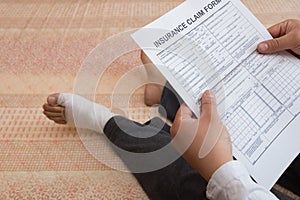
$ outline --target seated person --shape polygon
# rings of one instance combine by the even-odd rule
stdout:
[[[203,139],[203,135],[209,134],[204,127],[210,126],[210,120],[212,115],[216,120],[218,125],[224,126],[219,118],[215,108],[214,99],[211,92],[207,91],[203,94],[202,103],[202,111],[199,123],[202,127],[197,132],[196,138],[201,138],[193,143],[184,154],[185,160],[181,157],[169,165],[163,168],[152,172],[138,173],[134,173],[134,175],[150,199],[206,199],[207,197],[211,199],[275,199],[276,197],[262,187],[254,183],[245,169],[238,161],[232,161],[231,145],[229,136],[226,128],[222,129],[222,133],[217,143],[209,154],[202,159],[198,158],[199,147]],[[53,94],[48,97],[47,102],[43,107],[45,115],[56,123],[74,125],[73,115],[80,117],[76,124],[80,128],[84,128],[105,134],[109,140],[117,146],[125,150],[138,153],[148,152],[152,152],[161,148],[171,142],[171,135],[176,135],[178,131],[178,127],[180,123],[184,125],[188,121],[194,121],[188,108],[183,105],[177,114],[177,111],[182,103],[178,96],[167,82],[165,87],[157,85],[147,85],[145,92],[145,101],[147,105],[160,104],[165,108],[168,118],[175,123],[171,127],[163,123],[164,122],[157,118],[152,119],[151,123],[141,124],[137,123],[113,113],[107,108],[76,95],[61,93],[63,94]],[[268,30],[276,39],[264,42],[258,46],[258,50],[263,53],[270,53],[282,50],[289,49],[295,54],[300,55],[300,22],[295,20],[289,20],[272,27]],[[124,130],[131,132],[139,132],[154,136],[147,138],[139,138],[128,135]],[[291,170],[298,169],[294,172],[299,174],[299,159],[296,159],[296,166]],[[142,53],[142,60],[144,64],[150,62],[146,56]],[[282,194],[272,191],[284,199],[290,199]],[[133,165],[124,159],[125,164],[131,169]],[[180,143],[175,144],[175,147],[180,149]],[[72,99],[76,99],[76,104],[72,104]],[[98,119],[94,118],[93,111]],[[296,185],[296,189],[299,184],[299,179]],[[148,71],[150,77],[152,72]],[[299,192],[297,189],[292,192]],[[206,192],[207,180],[208,186]],[[191,164],[189,165],[186,160]]]

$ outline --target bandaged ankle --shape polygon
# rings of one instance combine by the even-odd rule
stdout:
[[[89,129],[98,132],[102,133],[105,125],[115,114],[110,111],[110,109],[98,104],[92,102],[80,96],[74,94],[66,93],[60,93],[57,103],[65,107],[65,117],[68,125],[72,125],[80,128]]]

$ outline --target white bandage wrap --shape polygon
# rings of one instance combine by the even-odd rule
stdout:
[[[68,93],[61,93],[57,101],[58,104],[65,107],[65,117],[68,125],[77,126],[75,127],[80,128],[87,129],[102,133],[104,128],[106,124],[115,114],[111,112],[108,108],[90,101],[80,96],[74,94]]]

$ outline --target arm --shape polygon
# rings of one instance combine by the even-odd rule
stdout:
[[[257,48],[260,53],[269,54],[269,53],[273,53],[285,50],[290,50],[294,53],[299,56],[300,54],[300,20],[294,20],[290,19],[282,22],[271,27],[268,30],[273,37],[274,39],[266,41],[260,43]]]
[[[201,115],[199,120],[192,117],[192,112],[184,104],[178,111],[171,129],[172,138],[178,135],[181,137],[174,142],[175,137],[173,141],[174,146],[182,153],[184,158],[209,182],[207,188],[207,197],[211,199],[238,199],[277,199],[269,191],[253,182],[251,179],[249,174],[243,165],[237,161],[233,161],[230,137],[226,128],[223,124],[218,115],[214,96],[210,91],[206,91],[202,97]],[[185,151],[183,151],[186,142],[185,138],[189,138],[194,137],[191,143]]]

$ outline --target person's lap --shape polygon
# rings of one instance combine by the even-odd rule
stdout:
[[[207,182],[201,177],[199,173],[195,170],[180,156],[177,160],[167,166],[155,171],[143,173],[134,173],[134,175],[151,200],[152,199],[206,199],[205,192]],[[137,153],[152,152],[161,148],[171,142],[170,127],[164,123],[161,119],[155,118],[144,124],[136,123],[132,124],[132,121],[122,117],[113,117],[107,124],[104,129],[104,133],[106,134],[109,140],[113,142],[117,146],[125,150]],[[179,107],[182,102],[180,98],[177,98],[169,87],[169,83],[165,85],[168,86],[164,88],[161,100],[161,105],[165,109],[160,109],[162,113],[167,113],[168,118],[172,121],[174,118]],[[139,131],[144,132],[140,134],[146,135],[144,133],[151,135],[155,134],[154,136],[147,138],[141,138],[130,136],[125,132],[132,131],[137,135]],[[128,161],[124,160],[125,164],[130,168],[132,161]]]
[[[166,167],[152,172],[142,173],[135,173],[134,175],[149,197],[151,199],[205,199],[206,181],[200,176],[198,172],[191,167],[181,156],[180,158]],[[163,121],[157,118],[155,118],[144,124],[135,123],[133,127],[127,126],[133,122],[122,117],[115,117],[109,121],[105,127],[104,131],[108,138],[116,145],[125,150],[135,152],[137,153],[154,151],[159,149],[171,142],[170,128],[167,124],[162,125]],[[166,83],[162,93],[159,110],[161,114],[165,114],[167,118],[173,121],[175,117],[176,113],[183,101],[170,85],[169,83]],[[133,137],[124,132],[120,126],[126,126],[127,131],[136,131],[136,125],[141,127],[140,131],[148,133],[153,135],[153,131],[158,133],[151,137],[144,139]],[[272,192],[281,199],[292,199],[287,196],[272,188]],[[284,178],[285,182],[290,184],[289,179]],[[286,177],[286,174],[290,169],[281,177]],[[164,128],[157,129],[162,126]],[[126,164],[130,167],[130,163]]]
[[[144,190],[150,199],[205,199],[205,195],[206,181],[200,176],[198,172],[191,168],[182,157],[181,157],[169,165],[155,171],[142,173],[133,173]],[[151,122],[144,124],[144,125],[136,123],[133,125],[130,120],[122,117],[115,117],[110,120],[105,127],[104,131],[110,141],[120,148],[124,150],[136,153],[146,153],[155,151],[167,145],[171,140],[169,132],[170,127],[166,125],[161,129],[157,129],[160,123],[164,123],[160,119],[156,118],[152,119]],[[138,129],[144,133],[142,134],[149,133],[149,134],[158,133],[150,138],[140,138],[132,136],[124,132],[132,131],[136,131]],[[120,155],[121,158],[128,167],[130,171],[137,166],[132,166],[138,162],[138,161]],[[126,131],[121,127],[126,127]],[[145,165],[150,164],[145,161]],[[140,128],[135,127],[140,125]],[[130,123],[132,127],[128,126]],[[152,162],[157,162],[153,160]]]

